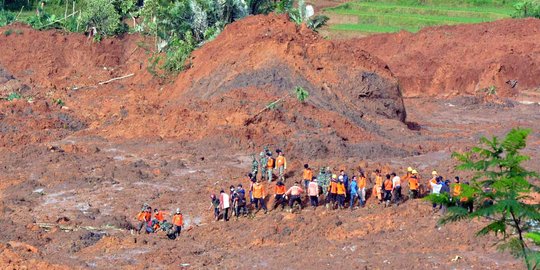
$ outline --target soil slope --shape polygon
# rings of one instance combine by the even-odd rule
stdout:
[[[398,78],[404,95],[408,97],[431,96],[452,96],[464,94],[478,94],[479,90],[495,86],[498,94],[507,96],[516,95],[519,91],[540,88],[540,19],[510,19],[478,24],[434,27],[426,28],[415,34],[405,32],[377,35],[349,41],[350,46],[357,46],[379,57],[389,65],[392,71]]]
[[[533,131],[527,151],[534,158],[527,165],[537,169],[540,146],[538,103],[483,103],[481,98],[462,97],[446,100],[423,98],[402,100],[394,74],[402,72],[391,65],[392,73],[382,61],[362,49],[378,45],[326,41],[278,16],[256,16],[228,26],[222,36],[195,52],[191,68],[169,84],[161,84],[146,72],[147,54],[138,44],[146,40],[138,36],[109,39],[97,44],[83,36],[52,31],[39,32],[20,25],[12,25],[13,34],[0,37],[0,93],[4,97],[13,92],[19,92],[24,99],[14,101],[0,100],[0,269],[139,269],[143,268],[176,269],[188,265],[195,269],[215,268],[312,269],[345,268],[398,269],[519,269],[524,265],[506,253],[498,253],[492,245],[496,237],[476,238],[475,231],[486,223],[481,220],[441,227],[437,225],[438,216],[425,201],[408,201],[398,207],[383,208],[370,199],[367,208],[350,211],[305,210],[298,214],[276,211],[265,215],[261,212],[237,221],[212,223],[209,195],[234,184],[249,184],[245,176],[251,166],[250,154],[261,151],[264,145],[284,149],[289,161],[287,186],[301,177],[303,164],[309,162],[314,169],[329,165],[335,172],[345,168],[352,176],[361,168],[370,174],[376,169],[401,173],[408,166],[417,167],[425,181],[433,168],[449,178],[455,174],[450,152],[466,149],[483,135],[501,135],[516,126],[531,127]],[[144,202],[169,212],[180,206],[185,216],[185,229],[179,241],[170,241],[163,235],[132,235],[134,217]],[[310,90],[311,97],[304,105],[287,94],[298,85]],[[250,118],[270,102],[285,95],[283,104],[246,124]],[[132,77],[102,85],[98,82],[132,73]],[[529,20],[502,22],[510,24],[530,24]],[[483,69],[474,69],[471,74],[481,76]],[[408,113],[409,129],[405,123],[405,107]],[[272,195],[273,183],[266,186]]]

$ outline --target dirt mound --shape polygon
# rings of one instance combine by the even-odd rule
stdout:
[[[216,39],[194,52],[189,69],[180,75],[173,90],[167,94],[167,103],[164,107],[166,128],[155,126],[163,134],[185,136],[186,126],[190,138],[224,142],[238,147],[263,144],[273,140],[286,146],[286,150],[294,149],[296,153],[307,156],[320,156],[330,154],[345,155],[347,146],[358,150],[358,154],[366,156],[375,153],[392,152],[392,147],[386,147],[378,119],[388,119],[396,121],[396,125],[403,125],[406,115],[398,83],[383,62],[360,49],[351,48],[344,43],[325,40],[309,29],[297,26],[284,16],[270,15],[250,17],[228,26]],[[305,104],[295,100],[293,90],[296,86],[305,88],[311,94]],[[283,97],[283,100],[275,110],[267,110],[258,117],[253,117],[268,104]],[[189,123],[182,119],[195,119]]]
[[[493,85],[497,94],[507,96],[514,95],[520,91],[540,87],[540,19],[509,19],[487,23],[434,27],[426,28],[415,34],[404,32],[371,36],[366,38],[350,40],[349,44],[358,48],[362,48],[385,61],[398,78],[404,95],[408,97],[425,96],[451,96],[483,92]]]

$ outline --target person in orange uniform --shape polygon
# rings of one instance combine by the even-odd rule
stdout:
[[[183,224],[183,217],[181,213],[179,208],[177,208],[175,213],[172,218],[172,223],[174,227],[173,228],[176,239],[177,240],[180,235]]]
[[[383,199],[385,203],[385,207],[388,207],[390,204],[392,197],[393,187],[393,183],[391,179],[391,175],[387,173],[386,178],[386,179],[383,184],[384,197]]]
[[[141,231],[147,224],[151,219],[151,208],[147,205],[145,204],[142,209],[141,212],[138,213],[137,218],[138,223],[137,228],[137,233],[140,233]]]
[[[161,223],[162,222],[165,220],[164,216],[164,212],[159,210],[157,209],[158,208],[154,209],[154,217],[157,221]]]
[[[266,163],[267,169],[267,175],[268,183],[272,182],[273,174],[273,170],[275,167],[275,160],[272,156],[272,154],[269,150],[267,153],[267,165]]]
[[[156,208],[155,210],[154,208],[154,219],[152,223],[153,225],[154,232],[157,232],[159,229],[161,225],[165,220],[163,211],[161,211]]]
[[[331,204],[332,208],[333,209],[334,209],[337,198],[337,184],[338,184],[337,180],[337,176],[336,174],[332,174],[332,178],[330,182],[327,199],[326,206],[328,208],[329,208]]]
[[[360,203],[361,207],[364,207],[366,202],[366,192],[367,178],[366,178],[364,173],[362,172],[361,171],[359,176],[358,183],[358,194],[360,199]]]
[[[344,209],[344,205],[346,196],[346,190],[343,178],[343,176],[339,176],[339,180],[337,183],[337,197],[338,205],[339,209]]]
[[[379,200],[379,205],[382,201],[382,196],[383,190],[382,192],[383,181],[383,177],[381,174],[381,173],[380,169],[376,169],[375,174],[375,186],[373,187],[373,191],[376,198]]]
[[[287,162],[285,157],[284,156],[282,151],[278,149],[276,151],[278,155],[278,156],[276,159],[276,167],[278,171],[278,179],[284,182],[285,182],[285,176],[284,178],[285,172],[285,171],[287,168]]]
[[[409,197],[412,199],[418,198],[419,181],[417,177],[417,171],[415,170],[413,170],[411,175],[408,180],[409,188]]]
[[[404,176],[400,177],[401,179],[401,184],[404,185],[406,184],[408,180],[412,177],[412,173],[413,169],[412,167],[408,167],[407,170],[406,174]]]
[[[265,202],[265,195],[266,197],[264,186],[258,180],[253,186],[253,195],[255,204],[256,212],[260,211],[261,206],[264,211],[265,215],[267,212],[267,208]]]
[[[461,196],[462,191],[462,187],[460,183],[460,179],[459,176],[456,176],[454,180],[454,184],[452,188],[452,192],[451,194],[452,198],[456,203],[459,207],[461,201],[459,197]]]
[[[276,184],[275,189],[273,210],[275,210],[279,204],[280,205],[282,210],[285,208],[286,202],[285,198],[286,188],[282,181],[278,181]]]
[[[309,168],[309,164],[304,164],[303,178],[304,184],[304,189],[307,190],[313,178],[313,172],[311,168]]]

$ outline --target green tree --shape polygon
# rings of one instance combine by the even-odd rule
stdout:
[[[83,3],[84,8],[83,8],[79,18],[80,24],[88,30],[92,28],[96,29],[98,35],[103,35],[105,36],[118,34],[119,29],[121,29],[121,16],[111,1],[107,0],[84,0]]]
[[[516,10],[514,14],[513,13],[513,17],[517,18],[521,18],[530,17],[540,18],[540,0],[523,0],[525,1],[518,2],[513,6]]]
[[[539,177],[538,173],[525,169],[521,164],[531,158],[520,153],[526,146],[526,140],[531,130],[518,128],[510,131],[502,141],[496,137],[489,139],[484,137],[480,139],[480,145],[464,153],[454,153],[453,157],[460,163],[455,169],[474,172],[470,186],[465,186],[461,196],[474,200],[475,210],[470,212],[458,206],[450,206],[447,214],[440,220],[441,224],[467,219],[481,218],[490,221],[476,235],[485,235],[491,233],[502,236],[499,246],[500,250],[507,250],[517,257],[523,258],[528,269],[536,269],[540,261],[539,252],[532,250],[525,239],[527,235],[533,239],[538,235],[533,232],[534,228],[540,220],[540,204],[531,198],[532,192],[538,192],[538,187],[530,182],[534,179]],[[441,203],[441,199],[431,195],[430,200]]]

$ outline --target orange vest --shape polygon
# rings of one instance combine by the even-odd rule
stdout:
[[[337,188],[338,183],[333,181],[330,184],[330,193],[336,194],[337,192],[338,186]]]
[[[160,222],[164,221],[164,216],[162,211],[157,211],[159,212],[155,214],[155,218]]]
[[[278,156],[276,159],[276,167],[280,167],[285,165],[286,164],[286,160],[284,156]]]
[[[461,195],[462,189],[461,185],[459,184],[455,184],[453,190],[453,196],[457,197],[457,196]]]
[[[360,177],[358,183],[358,188],[360,188],[361,189],[366,187],[366,178],[364,177]]]
[[[274,159],[270,157],[269,156],[267,163],[267,168],[272,169],[274,166]]]
[[[254,198],[258,198],[259,199],[264,197],[264,188],[262,184],[257,184],[259,185],[254,185],[253,188],[252,194]]]
[[[418,179],[411,177],[409,180],[409,184],[410,190],[417,190],[419,186],[419,184]]]
[[[375,185],[380,187],[381,185],[382,187],[383,181],[382,176],[377,175],[375,179]]]
[[[182,226],[183,224],[183,218],[182,214],[175,214],[172,219],[172,224],[176,226]]]
[[[384,189],[387,191],[391,191],[393,188],[393,184],[391,180],[387,179],[384,183]]]
[[[312,170],[308,168],[309,169],[304,169],[303,174],[303,179],[305,180],[309,180],[311,181],[313,177],[313,172]]]
[[[337,194],[340,195],[345,195],[346,193],[346,191],[344,183],[340,183],[342,182],[338,183],[337,184]]]
[[[137,216],[137,220],[140,221],[145,221],[146,219],[145,220],[146,215],[146,211],[144,211],[140,212]]]
[[[282,195],[286,192],[286,188],[283,184],[283,186],[277,186],[276,184],[275,189],[275,194]]]

